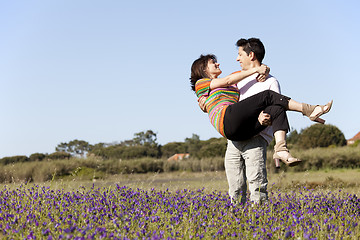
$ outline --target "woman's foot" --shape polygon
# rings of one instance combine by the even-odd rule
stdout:
[[[277,142],[274,147],[275,152],[273,156],[273,158],[275,162],[275,165],[278,169],[280,166],[280,161],[284,162],[286,165],[292,167],[297,165],[302,162],[300,161],[302,160],[292,157],[287,148],[285,140],[280,140],[282,141]]]
[[[301,104],[303,105],[303,115],[308,116],[310,120],[318,122],[324,124],[325,122],[325,120],[319,117],[322,115],[329,112],[332,106],[333,101],[331,100],[330,102],[325,105],[310,105],[305,103]]]
[[[276,167],[279,168],[280,168],[279,160],[280,160],[288,166],[292,167],[297,165],[302,162],[300,161],[302,160],[292,157],[291,154],[287,151],[278,151],[280,152],[275,152],[273,156],[275,163]]]

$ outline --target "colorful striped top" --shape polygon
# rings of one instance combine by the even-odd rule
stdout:
[[[238,102],[240,93],[236,85],[234,85],[227,87],[210,90],[210,83],[212,80],[208,78],[204,78],[197,81],[195,85],[195,91],[198,98],[202,96],[208,97],[205,102],[206,108],[208,112],[210,121],[215,128],[222,136],[226,137],[224,131],[224,118],[227,107],[230,105]]]

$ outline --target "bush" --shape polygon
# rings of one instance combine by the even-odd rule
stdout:
[[[49,155],[48,156],[49,159],[52,160],[65,159],[69,159],[71,156],[71,154],[66,152],[55,152]]]
[[[344,134],[336,127],[332,125],[315,124],[301,132],[297,145],[301,148],[308,148],[327,147],[331,145],[342,146],[346,145],[346,140]]]
[[[325,169],[348,168],[360,168],[360,148],[356,148],[346,146],[342,147],[335,147],[309,149],[305,151],[298,149],[292,149],[291,152],[292,155],[302,160],[301,164],[295,167],[290,168],[286,166],[282,163],[281,168],[286,171],[299,171],[314,170]],[[270,170],[275,171],[274,164],[272,159],[272,155],[273,151],[269,151],[267,158],[267,165]]]
[[[33,153],[35,154],[31,154],[29,158],[29,161],[42,161],[46,156],[45,154],[39,153]]]
[[[211,158],[204,158],[200,159],[194,158],[185,159],[180,161],[174,161],[168,162],[167,160],[164,164],[164,170],[165,172],[178,171],[201,172],[212,171],[221,171],[225,170],[224,165],[224,157],[213,157]]]
[[[19,156],[15,156],[7,157],[2,158],[0,162],[4,165],[17,163],[24,162],[28,161],[30,159],[26,156],[20,155]]]
[[[225,156],[225,154],[227,146],[227,140],[224,138],[214,138],[204,142],[204,143],[199,152],[199,156],[202,158],[209,158],[214,157]]]
[[[163,172],[164,170],[163,168],[164,162],[163,160],[157,159],[143,158],[145,159],[131,160],[127,160],[119,161],[118,167],[118,171],[117,173],[138,173],[157,172]]]
[[[185,143],[181,142],[171,142],[166,144],[162,146],[161,147],[161,151],[162,157],[168,158],[175,154],[179,153],[183,153],[187,152],[187,149]]]

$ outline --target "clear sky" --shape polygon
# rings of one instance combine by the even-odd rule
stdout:
[[[136,133],[150,129],[157,133],[158,141],[162,145],[174,141],[181,141],[195,133],[203,140],[220,136],[211,125],[207,117],[198,107],[194,93],[190,89],[189,79],[191,63],[202,53],[213,53],[217,55],[224,76],[241,68],[235,60],[237,53],[235,42],[240,38],[259,37],[266,46],[265,63],[271,67],[271,72],[280,82],[282,93],[300,101],[324,104],[334,98],[333,110],[324,117],[328,123],[337,126],[348,140],[360,131],[360,113],[358,105],[360,83],[358,58],[360,53],[360,2],[356,0],[335,1],[331,0],[279,1],[247,1],[237,0],[231,1],[193,0],[171,1],[75,0],[41,0],[0,1],[0,157],[38,153],[52,153],[59,143],[79,139],[94,144],[101,142],[109,143],[132,139]],[[288,113],[291,128],[298,130],[311,126],[312,122],[298,113]]]

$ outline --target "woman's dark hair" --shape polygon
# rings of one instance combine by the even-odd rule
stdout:
[[[250,38],[248,39],[239,39],[236,44],[237,47],[242,47],[245,52],[249,55],[250,52],[254,52],[254,54],[257,60],[258,60],[261,64],[265,55],[265,48],[262,42],[257,38]]]
[[[203,78],[207,78],[210,76],[207,76],[206,71],[206,70],[209,60],[213,60],[217,63],[217,59],[215,55],[211,54],[206,54],[208,55],[200,55],[200,57],[193,62],[191,69],[191,74],[190,81],[192,90],[195,91],[195,85],[198,80]]]

